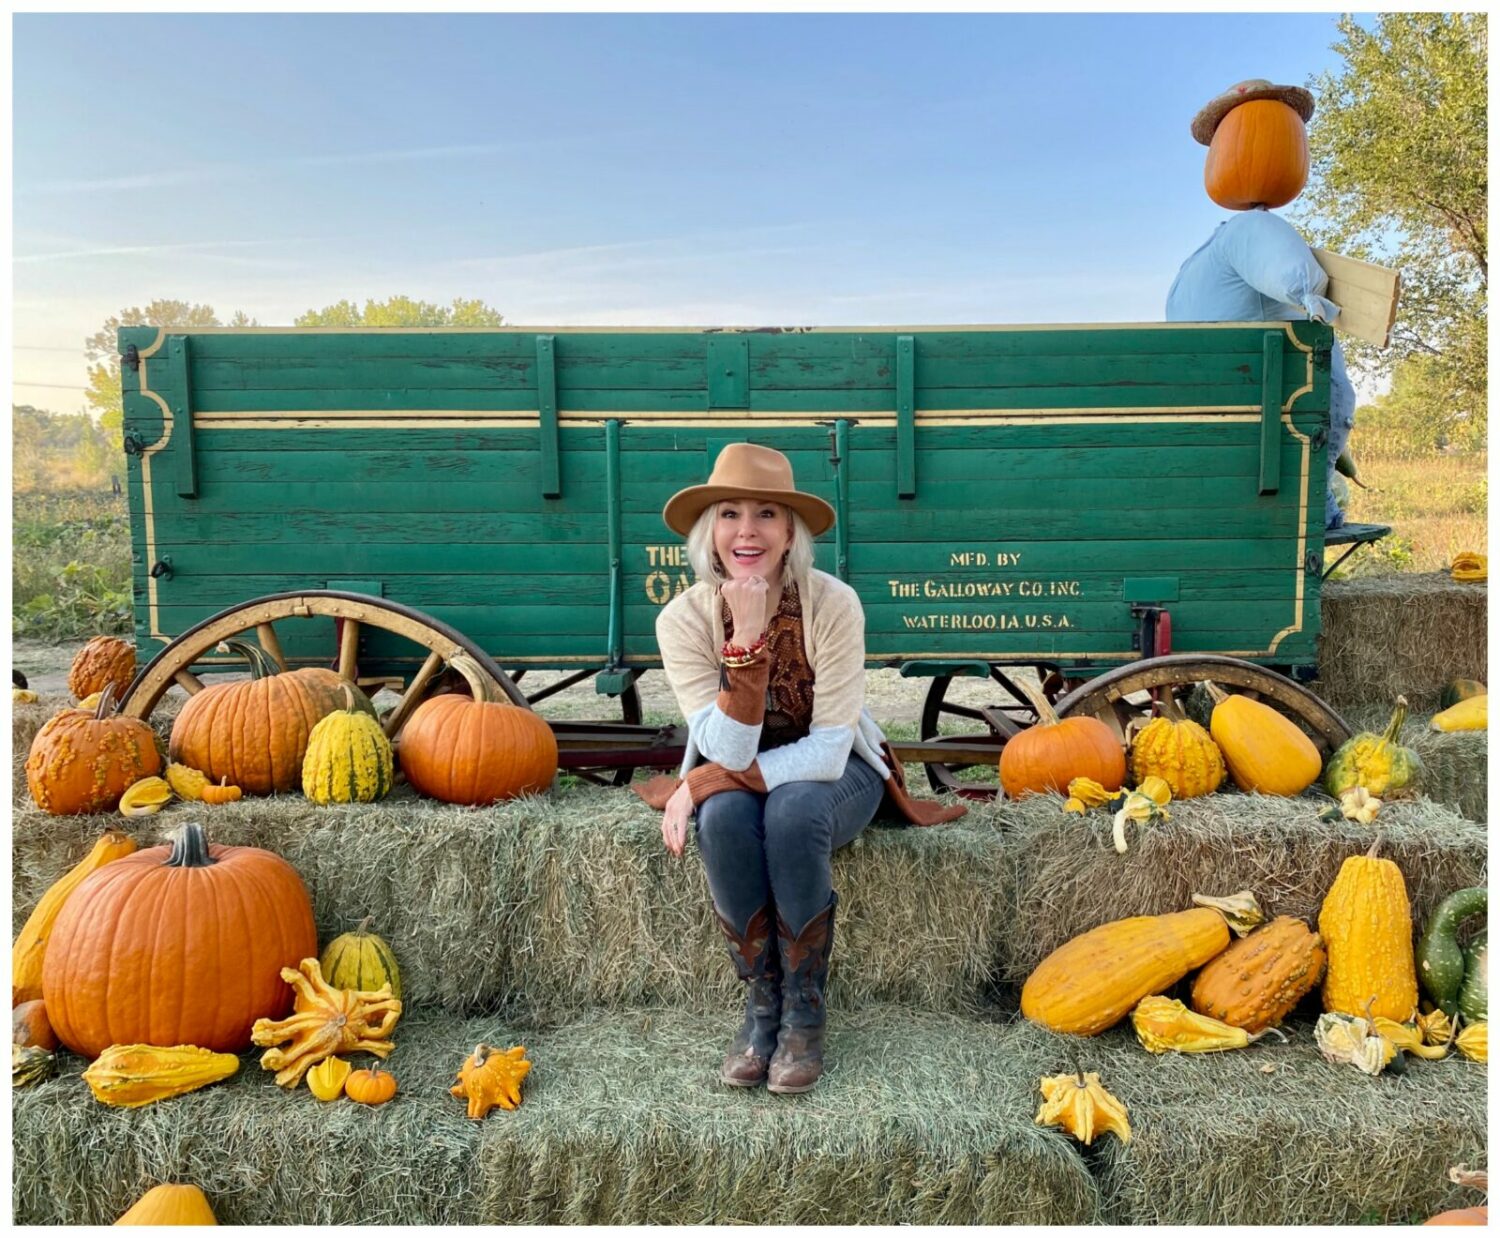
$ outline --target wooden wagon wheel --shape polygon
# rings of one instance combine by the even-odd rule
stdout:
[[[943,738],[957,745],[974,745],[993,750],[994,755],[985,766],[993,771],[1005,742],[1037,720],[1033,705],[1007,675],[1018,670],[1032,669],[1037,674],[1048,702],[1054,702],[1071,684],[1054,664],[1036,664],[1032,666],[990,664],[989,679],[1004,688],[1010,699],[998,705],[970,706],[949,699],[954,679],[974,677],[938,676],[933,679],[925,696],[920,725],[920,737],[924,740]],[[972,762],[926,762],[924,766],[933,791],[950,792],[971,799],[987,800],[995,798],[999,784],[994,780],[982,781],[964,780],[959,771],[976,768]],[[944,733],[944,724],[958,718],[961,726],[978,722],[984,729],[973,728],[964,734]]]
[[[1108,723],[1124,741],[1131,722],[1148,719],[1163,706],[1164,693],[1185,713],[1193,713],[1187,699],[1196,685],[1212,682],[1230,694],[1241,693],[1270,706],[1299,725],[1318,747],[1325,760],[1353,734],[1347,723],[1315,694],[1283,675],[1254,663],[1223,655],[1201,654],[1174,654],[1127,664],[1078,686],[1055,703],[1059,717],[1092,715]]]
[[[206,686],[188,669],[223,640],[253,633],[262,648],[284,670],[289,668],[274,626],[280,620],[321,616],[341,620],[337,671],[354,680],[361,629],[368,627],[398,635],[428,650],[428,655],[383,723],[386,734],[394,740],[415,709],[435,685],[448,660],[461,653],[471,657],[492,686],[521,708],[530,708],[526,698],[504,670],[477,645],[446,624],[418,610],[382,598],[348,592],[313,590],[264,596],[221,611],[181,633],[139,672],[125,693],[121,713],[145,720],[174,683],[194,695]]]

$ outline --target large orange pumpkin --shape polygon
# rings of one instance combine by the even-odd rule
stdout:
[[[300,789],[303,763],[311,730],[323,717],[346,706],[345,687],[352,691],[355,709],[377,716],[370,699],[336,672],[318,667],[278,673],[274,662],[261,648],[239,641],[226,642],[250,662],[252,679],[211,686],[191,697],[174,722],[169,743],[169,759],[202,772],[212,784],[225,780],[253,795]]]
[[[59,815],[113,811],[125,790],[140,779],[157,774],[163,766],[152,728],[144,721],[118,716],[115,712],[113,687],[107,686],[94,710],[65,709],[46,722],[33,739],[25,767],[29,791],[35,803],[48,812]]]
[[[1037,712],[1039,722],[1006,742],[999,759],[999,777],[1007,797],[1014,799],[1033,792],[1064,792],[1072,778],[1090,778],[1109,791],[1118,790],[1127,776],[1124,746],[1107,725],[1096,718],[1083,716],[1060,720],[1041,693],[1022,683],[1020,687]]]
[[[199,824],[188,823],[171,847],[154,847],[106,864],[81,884],[60,911],[44,960],[42,986],[48,1016],[61,1043],[92,1058],[113,1044],[192,1045],[218,1052],[238,1053],[251,1047],[251,1026],[260,1017],[281,1018],[289,1012],[293,996],[280,971],[317,954],[317,938],[309,895],[298,873],[282,858],[259,848],[208,845]]]
[[[1308,180],[1309,156],[1305,125],[1294,108],[1276,99],[1259,99],[1234,106],[1215,128],[1205,165],[1205,188],[1212,201],[1230,210],[1246,210],[1261,205],[1272,208],[1282,206],[1296,198]]]
[[[489,687],[470,658],[458,655],[450,663],[468,681],[473,697],[447,693],[421,703],[400,736],[399,761],[408,781],[419,793],[450,803],[482,805],[548,789],[558,769],[558,747],[551,728],[535,713],[511,704],[491,699]]]
[[[132,644],[114,636],[95,636],[79,651],[71,665],[68,680],[68,688],[74,697],[81,700],[101,691],[107,686],[113,686],[116,699],[123,699],[127,689],[134,677],[136,668],[136,651]]]

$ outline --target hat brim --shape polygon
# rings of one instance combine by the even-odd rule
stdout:
[[[1205,146],[1211,145],[1214,133],[1225,115],[1240,104],[1265,99],[1280,101],[1292,107],[1305,123],[1310,120],[1314,110],[1314,99],[1310,92],[1302,87],[1272,85],[1247,91],[1243,94],[1227,93],[1213,100],[1195,115],[1190,126],[1192,135],[1196,141]]]
[[[680,491],[669,499],[663,510],[663,521],[675,532],[686,537],[705,508],[720,500],[750,495],[789,507],[801,516],[813,536],[818,536],[833,526],[836,519],[835,509],[821,498],[798,491],[772,490],[748,491],[744,488],[718,485],[698,485]]]

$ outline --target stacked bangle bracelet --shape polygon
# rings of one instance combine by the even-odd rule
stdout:
[[[766,642],[763,636],[747,648],[726,641],[722,650],[723,666],[734,668],[746,666],[754,662],[765,646]]]

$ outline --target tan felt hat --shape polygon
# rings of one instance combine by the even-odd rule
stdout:
[[[1261,99],[1278,100],[1292,107],[1306,123],[1315,111],[1313,95],[1303,87],[1276,85],[1265,79],[1249,79],[1233,86],[1212,100],[1195,115],[1190,126],[1193,138],[1202,145],[1210,145],[1216,128],[1227,113],[1239,104]]]
[[[733,443],[725,446],[719,453],[707,483],[687,488],[672,496],[663,509],[663,520],[672,530],[685,536],[706,507],[725,498],[754,497],[773,501],[791,508],[801,516],[814,536],[823,533],[834,524],[836,517],[833,507],[822,499],[796,490],[790,461],[784,454],[771,448],[748,443]]]

